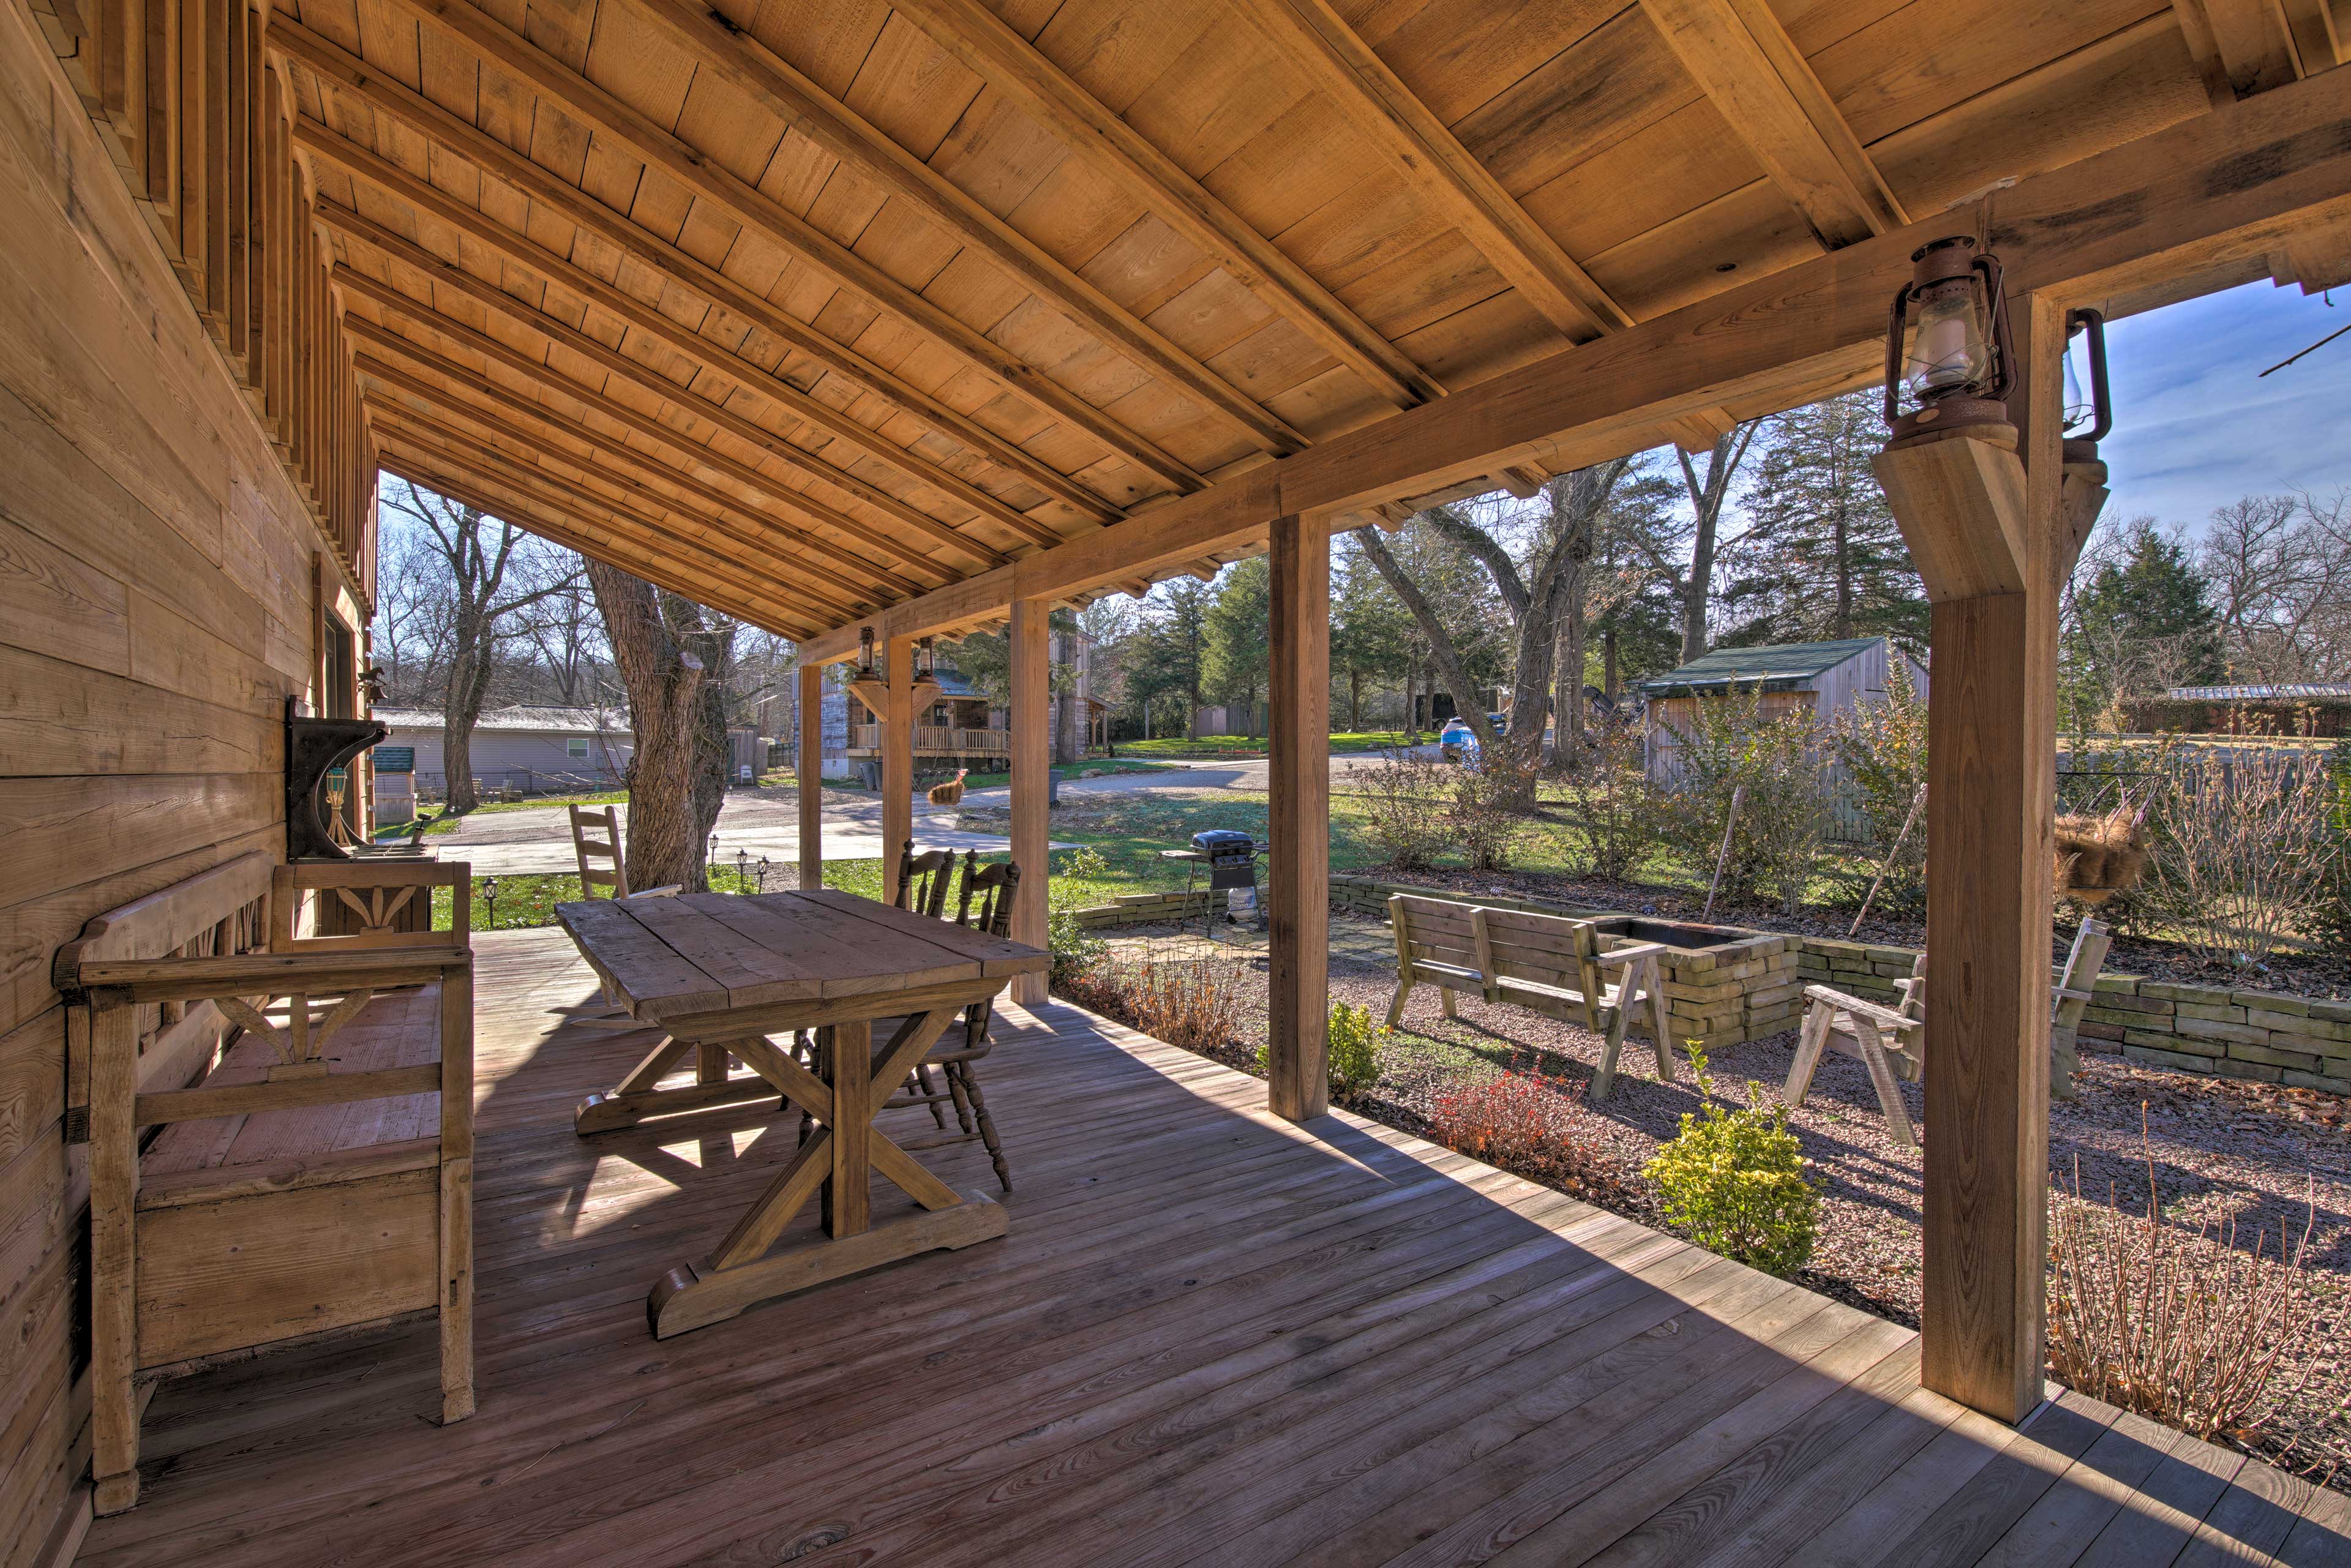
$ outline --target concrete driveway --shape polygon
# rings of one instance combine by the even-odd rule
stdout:
[[[1073,795],[1129,795],[1159,792],[1180,794],[1221,790],[1263,793],[1269,789],[1269,758],[1169,762],[1163,771],[1107,774],[1081,779],[1062,779],[1059,789],[1065,800]],[[1384,753],[1339,754],[1329,758],[1333,781],[1354,769],[1379,766],[1388,759]],[[1009,805],[1008,786],[967,791],[965,803],[996,809]],[[1413,754],[1434,758],[1438,748],[1433,742],[1415,749]]]

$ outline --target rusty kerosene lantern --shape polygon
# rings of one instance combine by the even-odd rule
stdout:
[[[2010,340],[2000,263],[1970,236],[1954,236],[1931,243],[1913,254],[1914,277],[1896,295],[1890,308],[1887,336],[1884,415],[1891,432],[1886,445],[1889,450],[1917,444],[1955,430],[2010,424],[2007,402],[2014,386],[2014,354]],[[1902,395],[1907,388],[1912,408],[1902,413]]]

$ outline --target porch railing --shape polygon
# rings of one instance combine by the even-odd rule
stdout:
[[[966,755],[1008,755],[1009,730],[917,725],[914,729],[914,750],[918,754]],[[852,725],[849,743],[852,750],[879,751],[883,746],[883,727],[879,724]]]

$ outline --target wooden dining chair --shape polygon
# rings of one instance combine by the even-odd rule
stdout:
[[[950,891],[956,860],[955,851],[945,849],[917,853],[912,838],[902,846],[893,903],[896,907],[936,918],[944,918],[946,901]]]

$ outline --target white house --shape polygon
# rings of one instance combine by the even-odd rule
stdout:
[[[484,711],[471,733],[470,770],[481,787],[541,793],[560,789],[616,787],[622,782],[633,746],[628,715],[614,709],[515,706]],[[414,747],[415,783],[421,792],[438,796],[446,787],[443,749],[444,715],[438,710],[380,708],[373,715],[392,729],[386,744]]]

